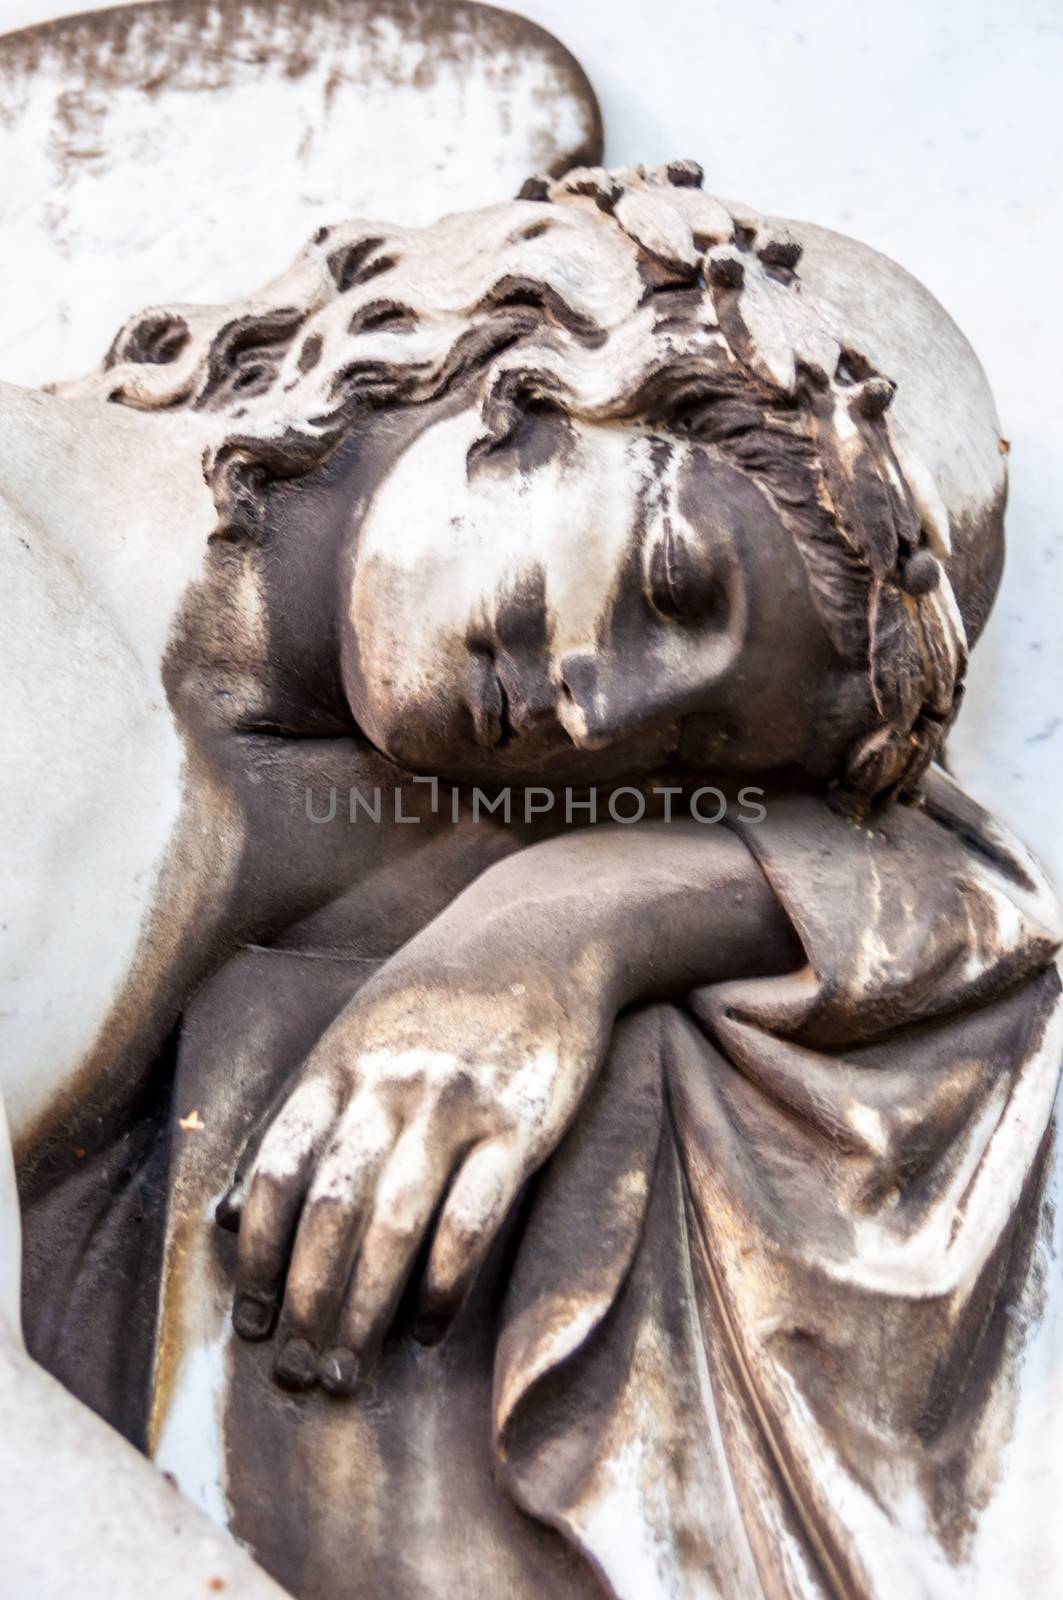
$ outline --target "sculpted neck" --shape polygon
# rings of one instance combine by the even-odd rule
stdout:
[[[88,605],[100,607],[120,623],[122,633],[149,673],[156,672],[183,596],[200,575],[216,514],[202,471],[202,455],[218,428],[217,421],[193,414],[151,415],[93,401],[62,399],[0,383],[0,493],[5,517],[24,546],[73,570]]]

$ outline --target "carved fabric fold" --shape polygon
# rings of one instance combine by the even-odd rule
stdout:
[[[765,823],[740,829],[801,936],[808,966],[789,976],[719,985],[691,995],[688,1007],[654,1006],[623,1021],[591,1102],[544,1175],[520,1243],[499,1340],[495,1377],[496,1449],[517,1504],[571,1538],[619,1600],[957,1596],[1049,1591],[1063,1560],[1056,1508],[1062,1499],[1063,1331],[1055,1197],[1061,1180],[1054,1116],[1063,1047],[1056,903],[1024,853],[943,777],[933,778],[925,809],[894,807],[867,826],[845,821],[811,798],[776,804]]]
[[[272,1347],[232,1336],[232,1238],[211,1221],[242,1136],[368,970],[357,961],[252,947],[229,962],[197,995],[183,1020],[170,1105],[203,1113],[196,1138],[130,1141],[27,1215],[30,1338],[80,1396],[139,1441],[292,1592],[325,1600],[423,1600],[447,1573],[447,1593],[541,1600],[997,1600],[1001,1594],[1053,1592],[1063,1561],[1059,1438],[1063,1432],[1063,1306],[1056,1201],[1062,1178],[1053,1111],[1063,1053],[1056,904],[1022,851],[944,778],[933,778],[923,810],[897,806],[858,826],[809,798],[773,803],[766,821],[740,830],[797,930],[808,961],[788,976],[723,984],[625,1014],[578,1120],[516,1210],[446,1341],[430,1350],[415,1343],[406,1304],[364,1393],[342,1404],[319,1392],[290,1398],[271,1381]],[[161,1262],[139,1196],[169,1191]],[[104,1371],[82,1333],[89,1320],[117,1330]]]

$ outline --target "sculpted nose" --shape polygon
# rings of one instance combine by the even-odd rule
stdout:
[[[556,715],[573,743],[578,749],[593,750],[602,748],[627,731],[628,718],[618,715],[618,709],[606,693],[600,664],[594,656],[582,653],[569,653],[559,662],[560,680]]]
[[[697,708],[704,695],[704,683],[699,679],[678,682],[673,674],[656,671],[645,661],[638,664],[588,652],[571,652],[559,660],[556,716],[577,749],[597,751],[629,736],[661,728]]]

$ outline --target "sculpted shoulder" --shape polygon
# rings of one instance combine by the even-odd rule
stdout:
[[[161,422],[101,404],[63,400],[5,386],[0,389],[0,439],[4,464],[0,514],[0,566],[6,591],[19,601],[6,608],[0,638],[3,715],[0,748],[5,773],[0,827],[20,848],[6,854],[0,980],[11,1001],[3,1006],[3,1090],[16,1146],[93,1052],[130,973],[186,806],[187,751],[167,701],[162,680],[163,658],[184,597],[201,570],[214,515],[200,466],[203,426],[197,417]]]

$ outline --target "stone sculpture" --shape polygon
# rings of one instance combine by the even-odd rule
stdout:
[[[126,322],[99,371],[50,395],[3,390],[5,543],[22,591],[7,682],[28,755],[5,779],[21,856],[11,914],[17,942],[4,1090],[21,1177],[23,1318],[30,1355],[149,1455],[295,1595],[870,1596],[1050,1593],[1061,1383],[1054,1111],[1061,1058],[1058,908],[1032,861],[937,765],[1000,574],[1005,470],[991,399],[974,355],[928,293],[891,263],[845,238],[708,197],[693,161],[658,169],[584,169],[527,183],[519,199],[417,228],[355,222],[320,229],[288,273],[241,305],[156,307]],[[15,1347],[17,1268],[9,1200],[4,1286],[12,1370],[2,1461],[39,1371]]]

